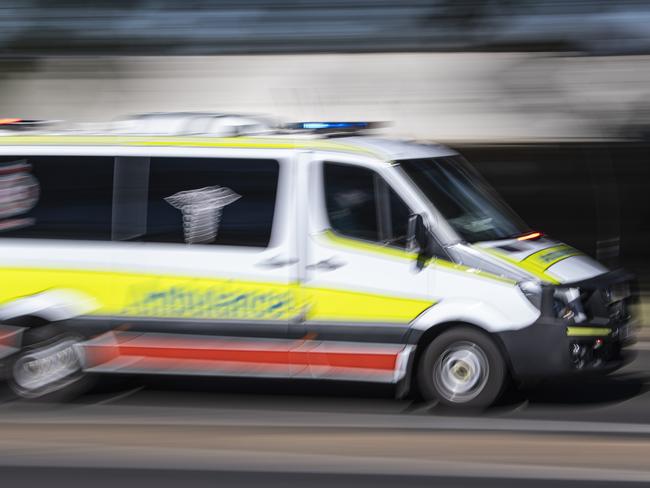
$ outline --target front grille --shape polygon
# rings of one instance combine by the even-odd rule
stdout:
[[[590,279],[565,285],[580,289],[580,299],[586,319],[580,322],[577,326],[611,329],[611,333],[601,336],[589,336],[572,338],[569,345],[571,359],[575,369],[595,369],[617,364],[625,359],[623,349],[635,340],[631,328],[631,308],[638,296],[634,277],[622,271],[615,271]]]
[[[586,317],[588,322],[595,322],[604,323],[606,320],[608,324],[614,326],[626,322],[630,319],[630,296],[624,297],[612,293],[609,287],[592,290],[581,290],[581,300]]]

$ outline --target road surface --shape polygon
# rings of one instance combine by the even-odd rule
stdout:
[[[639,343],[639,355],[632,364],[608,378],[589,379],[576,383],[546,383],[524,394],[509,393],[501,403],[488,411],[461,414],[412,400],[393,400],[391,387],[356,384],[256,380],[131,377],[102,382],[96,389],[68,404],[25,403],[3,394],[0,405],[0,480],[27,485],[113,487],[120,484],[158,487],[175,486],[385,486],[575,486],[650,485],[650,343]]]

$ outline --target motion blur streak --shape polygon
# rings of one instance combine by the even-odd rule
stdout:
[[[0,390],[0,483],[4,486],[277,487],[600,487],[650,486],[650,3],[640,0],[184,0],[4,0],[0,1],[0,366],[8,381]],[[405,172],[395,161],[405,157],[396,141],[380,147],[374,138],[342,139],[352,133],[299,133],[300,120],[313,129],[377,122],[391,135],[410,140],[411,151],[446,151],[435,140],[463,153],[529,226],[486,241],[495,259],[532,273],[557,289],[498,275],[500,268],[475,269],[472,252],[452,262],[434,239],[419,244],[415,230],[428,231],[421,214],[392,212],[400,186],[379,184],[384,171]],[[579,318],[587,322],[537,323],[524,342],[513,330],[512,343],[529,347],[519,357],[531,369],[556,351],[563,368],[602,367],[613,344],[633,348],[634,360],[609,376],[577,375],[570,380],[543,378],[507,387],[496,404],[487,409],[451,410],[443,402],[462,396],[463,380],[511,373],[509,361],[489,362],[479,341],[460,340],[431,359],[431,375],[412,375],[426,360],[431,330],[414,337],[408,327],[430,307],[445,308],[454,297],[446,292],[469,275],[480,278],[481,301],[495,302],[500,289],[529,314]],[[273,220],[283,214],[303,233],[315,218],[348,220],[348,210],[363,200],[363,191],[342,185],[336,211],[321,217],[297,196],[302,188],[313,199],[327,200],[303,173],[315,152],[359,161],[382,160],[367,188],[384,204],[367,210],[360,222],[391,222],[352,239],[326,230],[304,243]],[[586,290],[545,272],[592,270],[590,256],[612,269],[626,267],[637,279]],[[502,313],[468,300],[452,309],[448,332],[472,311],[493,326]],[[443,213],[466,210],[456,199],[438,218],[480,235],[492,222],[470,214],[450,219]],[[452,398],[424,401],[427,384],[451,383]],[[71,372],[58,385],[71,387],[64,395],[42,379]],[[426,282],[423,249],[440,273]],[[133,136],[118,131],[150,120],[148,130]],[[298,162],[297,177],[287,183],[286,162]],[[582,299],[601,304],[599,317],[580,304]],[[225,129],[211,139],[198,126]],[[355,257],[364,255],[370,264],[354,269]],[[364,241],[376,230],[382,244]],[[214,170],[216,159],[225,161],[226,171]],[[318,272],[322,283],[304,284]],[[223,114],[241,114],[238,125]],[[353,269],[337,281],[338,268]],[[282,138],[267,129],[282,126]],[[165,120],[178,130],[165,133]],[[336,183],[356,182],[349,174]]]
[[[650,82],[650,64],[646,55],[624,56],[577,56],[573,53],[333,53],[306,55],[253,55],[241,56],[65,58],[1,59],[0,96],[4,113],[36,118],[87,122],[107,120],[138,112],[193,110],[271,114],[290,120],[375,120],[392,122],[391,133],[425,140],[489,142],[580,139],[606,137],[637,137],[646,133],[650,112],[647,102],[647,87]]]

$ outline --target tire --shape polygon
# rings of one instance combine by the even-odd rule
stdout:
[[[449,407],[472,408],[479,409],[488,407],[496,401],[502,392],[506,383],[507,369],[505,362],[496,344],[485,334],[469,327],[459,327],[444,332],[428,345],[421,356],[418,367],[418,384],[421,394],[426,400],[438,402]]]
[[[90,380],[87,375],[83,373],[80,359],[75,346],[85,339],[80,336],[60,329],[52,325],[46,325],[25,331],[23,339],[23,348],[12,357],[7,366],[6,373],[8,386],[15,395],[23,399],[51,401],[65,401],[78,395],[90,388]]]

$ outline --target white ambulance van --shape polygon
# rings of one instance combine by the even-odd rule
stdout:
[[[484,407],[493,403],[507,384],[582,373],[608,373],[623,364],[630,337],[630,276],[620,271],[610,271],[576,249],[533,231],[513,212],[459,154],[447,147],[379,139],[354,133],[368,127],[363,123],[305,123],[260,136],[145,136],[24,133],[0,136],[0,349],[7,381],[17,396],[32,398],[73,392],[92,373],[121,373],[324,379],[391,383],[399,396],[411,391],[454,407]]]

